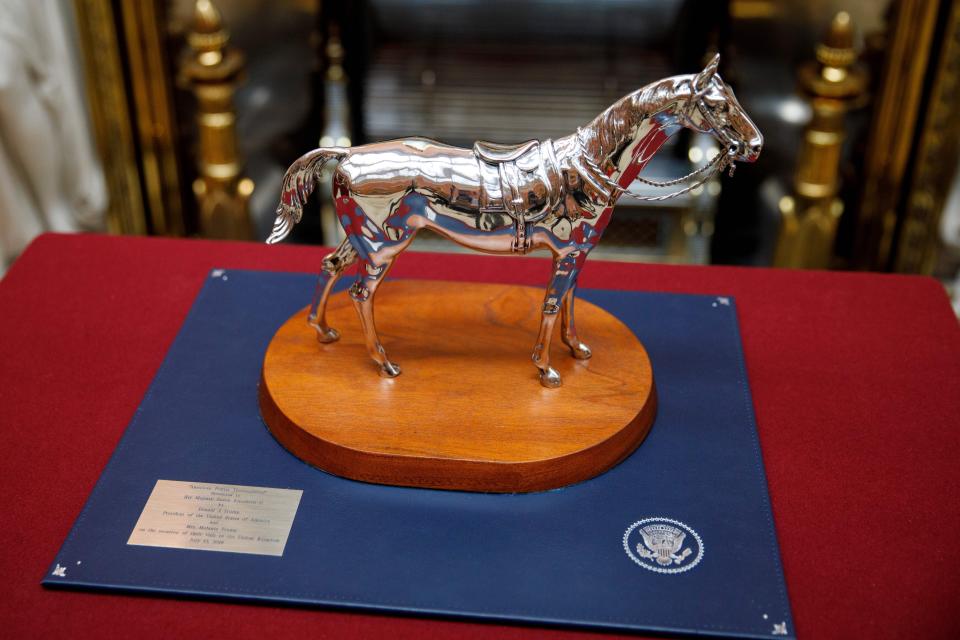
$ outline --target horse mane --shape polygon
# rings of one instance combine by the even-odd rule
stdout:
[[[671,103],[690,95],[689,76],[674,76],[647,85],[625,96],[606,109],[584,128],[585,137],[583,141],[595,161],[599,162],[615,153],[628,141],[643,120],[655,114]]]

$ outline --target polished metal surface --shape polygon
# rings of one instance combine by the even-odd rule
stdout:
[[[579,271],[609,222],[615,203],[663,144],[674,133],[684,127],[714,136],[725,151],[704,170],[693,171],[687,178],[702,176],[697,185],[736,161],[755,162],[762,148],[763,137],[717,73],[718,56],[701,73],[670,77],[643,87],[621,99],[579,130],[563,138],[507,145],[479,142],[471,149],[457,148],[418,136],[349,148],[335,147],[319,148],[298,159],[288,170],[270,244],[282,240],[302,215],[302,204],[312,191],[324,163],[340,161],[333,175],[333,202],[347,238],[324,262],[309,319],[323,342],[336,340],[336,332],[324,324],[324,307],[334,283],[348,266],[359,260],[358,276],[350,291],[361,320],[369,352],[384,377],[399,375],[401,369],[389,360],[376,332],[373,309],[375,292],[399,254],[407,248],[419,230],[429,229],[468,248],[492,254],[517,254],[542,249],[554,254],[554,271],[543,301],[540,329],[532,357],[545,387],[560,387],[562,378],[549,362],[550,341],[558,314],[562,317],[562,335],[574,358],[588,359],[591,350],[577,338],[572,299]],[[674,197],[696,186],[692,185],[658,197]],[[667,181],[663,186],[673,186],[681,181]]]

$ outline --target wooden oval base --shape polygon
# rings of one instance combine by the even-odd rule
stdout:
[[[390,281],[377,294],[376,317],[381,340],[391,360],[400,365],[403,374],[393,379],[380,378],[365,348],[358,318],[345,292],[331,297],[326,318],[343,336],[336,344],[319,344],[303,310],[291,317],[274,335],[264,359],[259,395],[262,418],[278,441],[301,459],[334,475],[383,484],[490,492],[524,492],[552,489],[594,477],[619,463],[641,443],[652,425],[656,409],[656,395],[649,357],[633,333],[613,315],[585,301],[576,301],[577,324],[594,354],[588,361],[575,361],[556,335],[550,361],[564,378],[561,389],[542,388],[530,355],[539,324],[542,290],[519,286],[425,281]]]

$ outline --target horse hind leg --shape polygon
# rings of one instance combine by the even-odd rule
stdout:
[[[576,281],[564,297],[561,306],[561,338],[564,343],[569,349],[573,358],[580,360],[587,360],[592,356],[592,352],[590,348],[579,339],[575,325],[574,314],[574,301],[576,290]]]
[[[332,343],[339,339],[340,335],[338,331],[328,326],[325,317],[326,306],[331,292],[343,272],[357,260],[357,254],[348,239],[344,239],[337,248],[323,259],[316,289],[308,317],[308,322],[317,332],[317,338],[320,343]]]
[[[382,377],[391,378],[398,376],[401,372],[400,367],[389,360],[377,334],[374,317],[374,299],[377,290],[391,268],[396,256],[385,257],[379,267],[362,258],[356,282],[351,287],[349,292],[359,317],[369,355],[378,366],[379,373]]]

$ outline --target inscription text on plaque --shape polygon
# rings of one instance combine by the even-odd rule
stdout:
[[[224,484],[160,480],[156,484],[128,540],[128,544],[135,545],[282,556],[284,549],[302,494],[301,490],[282,489]]]

